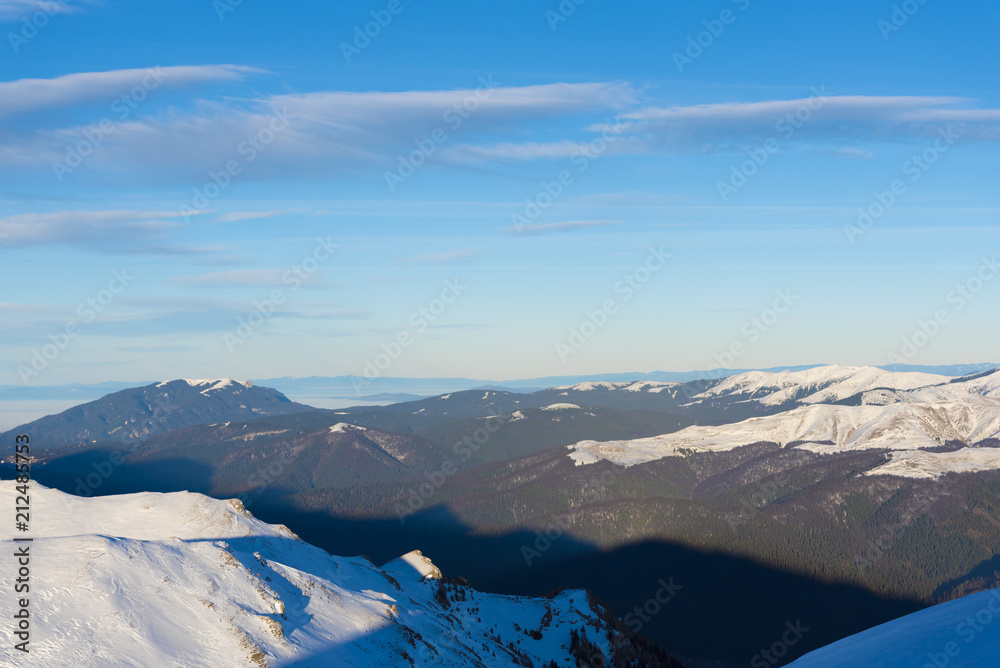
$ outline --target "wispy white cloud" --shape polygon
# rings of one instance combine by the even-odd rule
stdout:
[[[200,84],[239,80],[265,71],[252,67],[225,64],[215,65],[155,67],[142,69],[130,69],[69,74],[49,79],[24,79],[0,82],[0,116],[7,116],[47,109],[60,108],[90,102],[106,102],[110,106],[115,98],[128,93],[136,86],[144,86],[149,90],[160,87],[177,88]]]
[[[829,147],[817,146],[809,149],[809,152],[819,154],[827,154],[847,158],[867,160],[874,157],[874,153],[869,150],[851,147]]]
[[[0,21],[19,20],[23,17],[42,12],[48,15],[79,13],[86,5],[98,5],[103,4],[100,0],[0,0]]]
[[[623,121],[647,122],[696,120],[701,121],[724,121],[729,123],[750,122],[773,122],[789,113],[794,114],[804,106],[815,110],[826,109],[826,114],[845,119],[867,120],[893,118],[925,112],[930,108],[970,101],[964,98],[924,96],[843,96],[819,95],[807,98],[753,102],[741,102],[663,107],[652,106],[619,115]],[[624,129],[631,129],[627,124]]]
[[[97,180],[109,173],[126,183],[204,182],[208,174],[235,160],[246,167],[246,179],[283,180],[391,170],[435,129],[448,137],[426,161],[454,164],[489,161],[564,160],[585,150],[590,142],[611,130],[615,139],[602,148],[602,154],[740,152],[773,136],[790,150],[822,151],[849,158],[861,157],[877,141],[910,142],[933,136],[944,124],[962,125],[964,142],[1000,140],[1000,109],[983,108],[967,98],[932,96],[834,96],[733,103],[636,107],[641,101],[632,85],[606,82],[493,88],[486,94],[473,88],[441,91],[365,92],[325,91],[194,102],[190,108],[145,106],[105,135],[84,164],[67,179]],[[0,116],[24,109],[70,105],[104,95],[146,71],[121,70],[113,72],[80,74],[51,80],[24,80],[0,84]],[[93,124],[37,129],[0,138],[0,168],[48,169],[97,126]],[[173,68],[178,84],[242,79],[260,70],[232,65]],[[252,165],[244,164],[248,138],[267,132],[268,140]],[[279,214],[273,212],[233,212],[219,217],[220,223]],[[463,115],[454,110],[475,99],[476,111]],[[536,123],[543,119],[564,119],[560,124]],[[282,129],[272,133],[278,118]]]
[[[621,113],[612,121],[593,124],[587,128],[594,136],[611,136],[602,154],[739,152],[770,138],[780,141],[784,147],[850,158],[870,157],[871,151],[860,144],[876,141],[909,142],[933,137],[944,125],[953,124],[963,127],[963,141],[992,141],[1000,139],[1000,109],[977,108],[974,100],[956,97],[914,96],[842,96],[819,95],[809,98],[696,105],[650,106]],[[457,160],[527,161],[543,159],[561,159],[581,154],[590,140],[559,140],[550,142],[508,142],[489,145],[459,145],[448,149],[448,155]]]
[[[152,346],[122,346],[117,348],[118,352],[132,353],[144,355],[168,353],[180,353],[193,352],[198,350],[197,346],[187,345],[156,345]]]
[[[360,93],[332,91],[270,96],[252,100],[199,101],[192,109],[144,107],[104,135],[83,168],[73,174],[110,170],[122,178],[161,182],[165,174],[186,181],[205,178],[208,171],[217,170],[231,160],[244,161],[248,137],[268,132],[266,147],[248,171],[274,179],[392,168],[399,155],[413,151],[415,141],[438,129],[448,135],[504,134],[535,120],[622,109],[635,104],[636,96],[629,85],[616,83],[557,84],[496,88],[477,98],[477,89]],[[66,148],[97,131],[95,123],[71,127],[43,128],[9,137],[0,147],[0,166],[46,167],[65,158]],[[8,112],[32,104],[54,104],[93,94],[91,87],[63,84],[54,93],[27,90],[32,101],[8,102]],[[238,78],[253,70],[224,68],[214,74]],[[475,100],[475,112],[455,112],[470,100]],[[37,85],[44,90],[52,84],[49,79]],[[24,81],[9,84],[30,88]],[[277,124],[282,130],[270,134]]]
[[[181,285],[225,287],[256,286],[283,286],[283,280],[289,274],[288,270],[278,269],[256,269],[254,270],[238,270],[224,271],[192,276],[179,276],[172,278],[170,282]],[[314,276],[302,285],[319,286],[322,282],[320,278]]]
[[[181,215],[178,211],[145,211],[112,210],[108,211],[69,211],[20,214],[0,218],[0,237],[4,238],[1,248],[46,245],[65,245],[93,248],[110,252],[172,254],[211,252],[222,249],[174,246],[167,243],[169,233],[185,225],[177,220]]]
[[[298,212],[297,210],[273,210],[271,211],[253,211],[231,212],[222,215],[216,218],[214,222],[234,222],[246,220],[266,218]]]
[[[644,108],[621,114],[616,130],[626,135],[642,136],[650,149],[699,150],[726,150],[768,137],[784,140],[794,138],[795,143],[806,144],[819,140],[841,140],[847,142],[870,140],[906,141],[934,135],[944,123],[966,124],[971,131],[965,139],[994,140],[1000,123],[1000,109],[977,108],[973,99],[937,96],[841,96],[825,95],[790,100]],[[605,130],[606,124],[591,126],[593,131]]]
[[[547,143],[539,143],[535,142],[521,143],[506,142],[494,145],[478,145],[461,144],[447,150],[447,156],[460,160],[466,159],[481,160],[510,161],[527,161],[539,159],[557,159],[570,157],[579,153],[586,148],[586,142],[564,140]]]
[[[535,224],[506,228],[505,231],[518,234],[541,234],[553,232],[567,232],[582,229],[621,224],[620,220],[583,220],[581,221],[569,221],[553,223]]]
[[[478,249],[465,249],[433,254],[425,254],[407,258],[408,262],[428,264],[441,264],[448,263],[470,258],[480,254],[482,251]]]

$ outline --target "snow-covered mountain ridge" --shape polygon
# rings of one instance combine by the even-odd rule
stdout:
[[[832,365],[797,371],[769,372],[754,371],[730,376],[693,397],[697,400],[710,400],[724,397],[745,401],[756,401],[765,406],[775,406],[793,402],[803,404],[836,403],[860,395],[862,404],[866,395],[880,392],[892,394],[895,401],[947,401],[974,395],[1000,397],[1000,372],[987,372],[960,378],[917,372],[893,372],[874,367],[845,367]],[[873,403],[889,403],[884,400]]]
[[[589,638],[609,654],[604,624],[585,591],[565,591],[548,600],[486,594],[442,580],[440,572],[420,553],[409,553],[379,569],[365,559],[334,557],[298,539],[285,527],[266,524],[249,515],[238,501],[221,501],[193,493],[145,493],[94,498],[75,497],[33,483],[31,493],[34,539],[31,544],[31,652],[23,655],[9,642],[0,647],[0,664],[44,667],[175,666],[220,668],[254,666],[505,666],[567,662],[571,628],[588,627]],[[16,493],[13,481],[0,482],[0,503],[13,508]],[[13,592],[14,570],[3,570],[0,586]],[[13,553],[10,533],[1,537]]]
[[[950,441],[960,441],[970,445],[1000,437],[1000,398],[970,396],[960,400],[947,402],[852,406],[818,404],[805,406],[773,415],[722,426],[694,426],[666,435],[635,440],[604,442],[585,441],[569,446],[571,457],[579,466],[606,459],[627,466],[639,464],[669,456],[681,456],[689,452],[728,450],[758,442],[770,442],[786,445],[796,442],[798,447],[820,453],[831,453],[863,448],[883,448],[895,451],[892,461],[876,469],[874,473],[928,477],[950,470],[962,471],[1000,469],[1000,448],[964,448],[955,452],[926,452]]]

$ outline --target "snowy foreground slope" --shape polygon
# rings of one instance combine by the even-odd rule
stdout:
[[[1000,448],[964,448],[950,452],[929,452],[926,448],[935,448],[951,441],[959,441],[971,445],[1000,437],[1000,398],[968,396],[963,399],[943,402],[852,406],[817,404],[804,406],[773,415],[721,426],[694,426],[667,435],[633,440],[604,442],[585,441],[569,446],[571,458],[579,465],[608,460],[628,467],[669,456],[680,456],[688,452],[724,451],[759,442],[772,442],[784,445],[796,443],[796,447],[823,454],[875,448],[892,450],[892,461],[875,469],[873,473],[917,477],[933,477],[948,471],[963,472],[1000,469]]]
[[[525,657],[539,667],[555,658],[560,666],[569,665],[570,630],[586,627],[588,638],[608,654],[606,627],[584,591],[566,591],[548,600],[484,594],[463,586],[444,585],[436,567],[415,551],[379,569],[363,558],[338,558],[297,539],[286,527],[266,524],[249,515],[237,501],[221,501],[190,493],[146,493],[83,499],[34,484],[31,491],[33,541],[31,545],[31,653],[15,651],[12,641],[0,645],[0,665],[77,668],[118,666],[243,668],[247,666],[526,666]],[[0,507],[15,506],[14,482],[0,481]],[[13,592],[14,570],[8,557],[0,575],[0,590]],[[2,535],[4,553],[15,553],[9,528]],[[7,618],[12,592],[4,603]]]
[[[994,668],[1000,664],[1000,590],[994,589],[935,606],[883,624],[816,650],[789,664],[789,668],[854,668],[864,666],[877,666],[881,668],[923,668],[927,666],[936,668],[961,667]]]

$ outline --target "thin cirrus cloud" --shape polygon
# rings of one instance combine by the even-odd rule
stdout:
[[[166,244],[167,234],[185,225],[175,220],[182,215],[176,211],[145,211],[112,210],[108,211],[70,211],[20,214],[0,218],[0,236],[3,240],[3,246],[17,247],[49,245],[65,245],[103,250],[111,252],[132,252],[138,247],[149,249],[158,248],[163,252],[176,252],[184,249]]]
[[[247,317],[246,305],[234,303],[226,308],[206,309],[189,308],[156,311],[147,309],[138,313],[106,315],[86,325],[87,335],[125,337],[161,337],[167,334],[210,334],[228,331],[237,323],[240,317]],[[287,319],[324,321],[363,320],[368,317],[368,313],[357,311],[333,312],[318,314],[296,310],[277,308],[269,320]],[[221,336],[217,344],[224,350]],[[266,328],[259,333],[267,334]]]
[[[438,129],[448,134],[507,133],[514,123],[521,128],[535,120],[622,109],[636,103],[631,86],[619,83],[556,84],[495,88],[484,98],[476,97],[476,89],[361,93],[332,91],[270,96],[248,101],[201,100],[191,109],[171,108],[160,113],[153,105],[139,109],[134,116],[116,125],[87,160],[85,170],[112,170],[131,178],[156,177],[168,173],[204,179],[205,169],[216,170],[231,160],[244,161],[246,138],[268,132],[267,146],[253,154],[265,155],[252,166],[273,178],[287,178],[386,166],[401,154],[414,150],[414,139]],[[23,136],[10,136],[0,148],[0,163],[24,165],[33,160],[36,167],[51,168],[51,162],[62,158],[66,148],[95,130],[94,124],[52,129],[41,128]],[[476,112],[460,114],[454,110],[475,99]],[[68,100],[73,94],[64,89],[58,99]],[[246,73],[242,70],[221,72],[236,77]],[[43,95],[35,93],[36,105]]]
[[[149,91],[153,88],[177,88],[202,84],[242,80],[251,75],[266,72],[257,68],[225,64],[220,65],[174,66],[76,73],[48,79],[24,79],[0,82],[0,117],[36,112],[46,109],[59,109],[90,102],[107,102],[109,106],[114,99],[133,90],[137,86],[146,86]]]
[[[49,15],[79,13],[86,5],[98,5],[103,4],[98,0],[0,0],[0,21],[19,20],[39,12]]]
[[[470,258],[479,255],[482,251],[478,249],[463,249],[453,251],[430,254],[425,254],[406,258],[406,262],[422,264],[446,264]]]
[[[514,143],[510,142],[489,146],[482,146],[463,144],[446,151],[445,155],[458,161],[465,160],[486,160],[515,162],[542,159],[556,159],[568,157],[579,153],[587,148],[587,142],[565,140],[545,143],[540,142]]]
[[[260,219],[289,214],[298,213],[298,210],[272,210],[270,211],[245,211],[231,212],[218,216],[214,222],[224,223],[225,222],[236,222],[246,220]]]
[[[273,287],[289,284],[291,273],[288,269],[257,269],[253,270],[240,270],[224,271],[192,276],[178,276],[169,280],[178,285],[206,287],[250,287],[254,286]],[[328,285],[319,276],[310,276],[308,280],[302,282],[302,287],[324,287]]]
[[[871,157],[869,150],[852,145],[860,142],[883,141],[903,142],[932,137],[950,124],[960,125],[963,141],[992,141],[1000,139],[1000,109],[974,107],[975,101],[966,98],[933,96],[835,96],[823,94],[807,98],[750,102],[645,107],[621,113],[612,121],[587,126],[593,137],[606,138],[605,153],[612,154],[711,152],[737,152],[769,138],[813,152],[851,158]],[[509,162],[567,158],[581,153],[589,144],[588,140],[557,140],[549,142],[500,143],[492,145],[457,145],[447,152],[455,160],[486,160]]]
[[[582,220],[580,221],[569,221],[539,224],[534,224],[505,228],[505,231],[515,234],[527,234],[529,235],[551,233],[566,232],[582,229],[601,227],[620,224],[621,220]]]
[[[955,97],[913,96],[846,96],[819,95],[809,98],[757,102],[661,107],[648,107],[621,115],[616,130],[624,134],[645,136],[652,147],[683,148],[726,147],[746,140],[772,136],[779,140],[801,137],[810,140],[822,138],[904,141],[933,135],[946,123],[966,124],[971,132],[965,139],[994,140],[1000,125],[1000,109],[976,108],[973,100]],[[609,125],[593,125],[592,130],[607,130]]]

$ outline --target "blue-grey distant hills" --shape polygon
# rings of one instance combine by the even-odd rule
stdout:
[[[213,380],[176,380],[119,390],[94,401],[81,404],[57,414],[47,416],[18,427],[2,436],[4,440],[13,433],[29,433],[40,448],[59,448],[76,445],[115,441],[125,443],[181,428],[199,425],[289,414],[312,410],[309,406],[293,402],[277,390],[231,379]]]
[[[573,385],[587,381],[624,382],[644,380],[662,382],[686,382],[717,379],[751,371],[798,371],[823,366],[815,364],[757,369],[717,369],[709,371],[672,371],[634,372],[556,376],[501,381],[465,378],[406,378],[385,376],[371,379],[353,375],[335,376],[283,377],[252,380],[255,384],[273,388],[297,400],[306,401],[310,398],[342,398],[360,403],[371,402],[389,403],[471,389],[498,390],[527,393],[562,385]],[[27,386],[18,385],[0,386],[0,401],[76,400],[82,403],[103,397],[110,392],[148,385],[155,382],[110,381],[94,384],[79,384]],[[877,368],[902,372],[918,372],[957,377],[983,372],[1000,366],[996,362],[946,365],[886,365]]]
[[[708,371],[679,371],[628,372],[597,374],[554,376],[500,381],[463,378],[409,378],[383,377],[368,379],[353,375],[329,377],[317,376],[261,379],[255,382],[278,389],[293,397],[318,396],[322,395],[366,399],[366,395],[385,393],[400,393],[423,396],[434,396],[442,393],[473,389],[502,390],[525,393],[560,386],[574,385],[588,381],[611,382],[655,381],[685,383],[702,380],[714,380],[751,371],[777,372],[784,371],[801,371],[822,366],[821,364],[749,369],[716,369]],[[889,365],[877,367],[885,370],[903,372],[919,372],[956,377],[965,376],[997,368],[997,363],[972,363],[934,366],[908,365]]]

